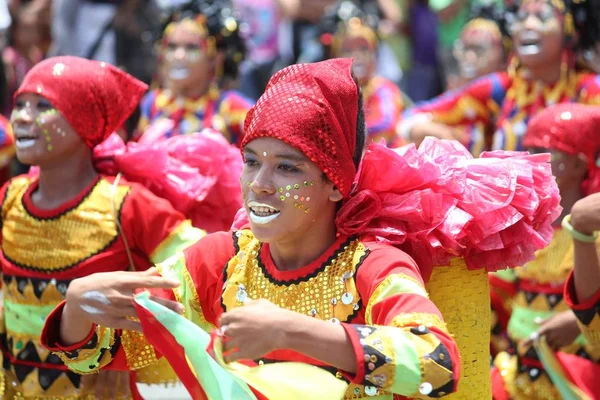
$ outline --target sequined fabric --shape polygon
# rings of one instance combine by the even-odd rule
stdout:
[[[226,311],[241,306],[246,298],[264,298],[283,308],[295,311],[299,313],[338,323],[347,321],[356,315],[361,306],[361,301],[353,278],[357,267],[368,252],[359,240],[351,240],[345,244],[336,252],[331,260],[307,279],[302,279],[292,283],[288,282],[279,282],[269,275],[260,261],[261,242],[251,237],[249,231],[238,231],[240,237],[246,236],[245,240],[249,241],[229,263],[227,267],[226,282],[223,288],[222,302]]]
[[[111,184],[102,178],[78,206],[54,218],[40,219],[28,212],[23,202],[23,196],[31,182],[31,178],[21,177],[13,180],[7,190],[6,197],[2,207],[2,252],[7,259],[23,268],[47,274],[65,270],[104,250],[114,242],[118,236],[113,209],[113,203],[118,213],[129,190],[128,186],[118,186],[116,197],[112,198]]]
[[[303,153],[315,163],[346,197],[349,193],[356,171],[353,160],[356,143],[356,125],[358,109],[358,89],[351,76],[352,59],[334,59],[318,63],[293,65],[278,72],[271,78],[265,92],[254,107],[249,111],[245,121],[245,135],[241,145],[242,148],[251,141],[260,137],[270,137],[282,140]]]
[[[49,58],[37,64],[29,71],[15,96],[25,93],[31,93],[39,95],[45,98],[64,116],[71,126],[83,139],[92,148],[100,143],[124,123],[129,116],[137,107],[147,88],[145,84],[111,65],[103,62],[98,62],[70,56]]]

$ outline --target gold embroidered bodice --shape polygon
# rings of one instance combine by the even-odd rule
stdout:
[[[278,281],[270,275],[260,261],[261,243],[248,231],[237,231],[239,253],[229,261],[226,271],[226,281],[223,288],[222,301],[226,311],[241,306],[246,298],[254,299],[263,298],[283,308],[321,319],[336,322],[348,321],[357,314],[361,307],[361,301],[354,279],[356,270],[369,252],[359,240],[349,240],[333,254],[328,261],[306,276],[290,281]]]
[[[19,177],[10,182],[2,207],[2,251],[8,260],[23,268],[48,273],[66,270],[95,255],[100,253],[111,245],[118,237],[116,219],[126,196],[130,189],[128,186],[112,187],[111,183],[101,178],[84,199],[77,205],[52,218],[37,218],[27,211],[22,199],[31,183],[31,177]]]

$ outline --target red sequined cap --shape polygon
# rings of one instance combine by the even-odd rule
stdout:
[[[572,155],[583,154],[590,160],[595,161],[600,147],[600,136],[597,131],[600,124],[600,107],[570,103],[563,103],[544,109],[530,120],[523,143],[525,147],[533,148],[534,147],[558,150]]]
[[[584,186],[585,191],[589,193],[600,191],[600,172],[599,168],[600,138],[598,131],[600,124],[600,107],[594,106],[570,103],[561,103],[543,110],[530,120],[523,143],[525,147],[552,149],[573,155],[581,154],[587,157],[589,173],[588,179]]]
[[[356,143],[356,127],[358,108],[358,89],[351,75],[352,59],[333,59],[317,63],[293,65],[278,72],[271,78],[265,92],[247,115],[245,122],[245,134],[242,144],[242,148],[251,141],[260,137],[272,137],[283,141],[299,150],[317,165],[336,186],[345,197],[349,195],[356,172],[353,159]]]
[[[71,126],[85,141],[92,148],[100,143],[105,139],[116,129],[121,126],[138,105],[143,95],[147,89],[147,85],[109,64],[89,60],[77,57],[66,56],[47,59],[36,65],[29,71],[15,96],[25,93],[34,93],[46,98],[65,118]]]

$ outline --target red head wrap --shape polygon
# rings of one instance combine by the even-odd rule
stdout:
[[[590,193],[600,191],[600,171],[597,165],[598,158],[600,151],[600,107],[569,103],[564,103],[547,108],[540,112],[529,122],[527,131],[523,143],[525,147],[532,148],[536,147],[556,150],[572,155],[583,154],[588,161],[588,180],[586,184],[586,192]]]
[[[46,98],[65,118],[71,126],[83,139],[92,148],[100,143],[110,135],[113,131],[121,126],[138,105],[147,88],[145,84],[111,65],[70,56],[50,58],[34,66],[26,76],[15,96],[25,93],[34,93]]]
[[[349,195],[356,172],[353,160],[356,144],[356,125],[358,110],[358,88],[351,75],[352,59],[334,59],[318,63],[293,65],[278,72],[270,80],[265,92],[247,115],[245,122],[245,135],[242,142],[242,148],[252,140],[262,137],[272,137],[283,141],[299,150],[317,165],[336,186],[346,198]]]

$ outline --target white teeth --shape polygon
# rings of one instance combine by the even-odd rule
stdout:
[[[522,55],[535,55],[540,53],[541,49],[539,45],[535,44],[530,44],[532,45],[523,45],[519,47],[519,54]]]
[[[175,67],[170,69],[169,73],[169,77],[172,79],[177,80],[181,80],[186,79],[189,75],[189,69],[185,67]]]
[[[248,203],[248,207],[259,212],[279,212],[279,210],[267,204],[259,203],[255,201],[251,201]]]
[[[28,148],[34,145],[36,141],[36,139],[18,139],[16,142],[16,148],[19,149],[23,149]]]
[[[250,219],[253,223],[262,225],[267,224],[279,217],[280,213],[278,212],[268,216],[259,216],[255,214],[253,210],[251,210],[249,217]]]

